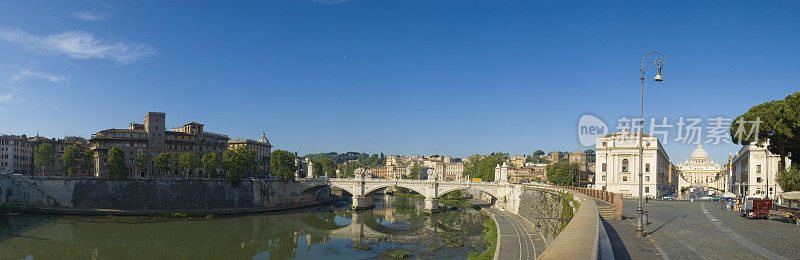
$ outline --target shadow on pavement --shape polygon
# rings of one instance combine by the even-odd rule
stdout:
[[[628,252],[628,250],[624,244],[620,236],[614,228],[604,218],[600,218],[603,224],[610,241],[611,246],[612,246],[615,259],[632,259]]]
[[[678,217],[687,217],[687,215],[681,215],[683,216],[677,215],[676,215],[669,220],[664,223],[650,232],[647,233],[647,235],[650,235],[656,232],[663,227],[674,220]]]

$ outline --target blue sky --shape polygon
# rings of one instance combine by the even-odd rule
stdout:
[[[241,3],[185,1],[0,1],[0,132],[58,137],[68,134],[86,136],[106,128],[125,128],[130,121],[141,121],[146,111],[166,112],[169,125],[197,121],[206,124],[208,130],[239,138],[257,138],[265,130],[275,147],[303,153],[355,151],[392,154],[449,154],[459,156],[496,151],[530,154],[533,150],[574,150],[579,147],[576,128],[579,117],[590,112],[615,127],[617,118],[638,116],[641,55],[654,49],[667,55],[663,83],[652,83],[653,67],[648,70],[645,113],[675,123],[679,117],[735,117],[752,106],[796,92],[800,38],[797,2],[627,1],[446,1],[290,0]],[[668,141],[666,147],[672,161],[681,163],[696,146]],[[738,145],[704,145],[717,162],[738,151]]]

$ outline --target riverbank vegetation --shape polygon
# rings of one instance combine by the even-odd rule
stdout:
[[[371,250],[371,246],[367,244],[360,242],[354,242],[352,246],[354,248],[363,251],[367,251]]]
[[[497,228],[495,222],[490,216],[484,223],[484,232],[485,236],[483,241],[487,248],[484,252],[480,253],[472,253],[468,255],[468,260],[489,260],[494,258],[496,248],[497,240]]]
[[[397,259],[406,258],[410,256],[411,256],[410,252],[406,250],[394,250],[387,253],[387,256],[394,258],[399,258]]]
[[[558,231],[559,232],[564,229],[569,222],[574,216],[575,209],[577,209],[580,205],[579,201],[577,201],[571,193],[567,192],[560,192],[562,208],[561,213],[561,220],[560,227]],[[554,234],[554,236],[558,234]]]

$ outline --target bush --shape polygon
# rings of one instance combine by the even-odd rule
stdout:
[[[368,245],[360,242],[357,242],[353,243],[352,247],[359,250],[365,251],[369,251],[371,248],[372,247]]]
[[[396,251],[392,251],[387,254],[389,257],[396,258],[405,258],[410,256],[411,255],[410,252],[409,252],[405,250],[394,250]]]

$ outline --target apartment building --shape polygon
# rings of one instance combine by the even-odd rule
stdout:
[[[73,145],[75,145],[82,149],[89,149],[89,144],[86,139],[79,137],[66,137],[62,139],[41,137],[39,136],[28,138],[28,142],[34,147],[34,154],[36,148],[43,144],[47,143],[52,145],[55,152],[53,160],[43,168],[43,169],[35,166],[35,159],[31,166],[31,173],[40,176],[53,176],[64,175],[65,171],[59,162],[67,147]]]
[[[247,148],[256,151],[256,164],[259,170],[259,175],[271,174],[270,165],[269,167],[270,162],[271,150],[272,146],[266,137],[266,135],[263,131],[260,140],[245,139],[229,140],[228,143],[228,148],[246,147]]]
[[[124,152],[126,164],[130,171],[128,176],[132,178],[157,177],[179,174],[181,170],[178,162],[181,155],[188,152],[195,156],[197,168],[191,174],[198,174],[199,162],[203,155],[209,153],[218,153],[219,157],[227,149],[229,138],[225,135],[218,134],[204,131],[204,125],[196,122],[189,123],[182,126],[167,130],[165,126],[165,114],[158,112],[148,112],[145,116],[143,123],[130,123],[129,129],[111,129],[103,130],[93,135],[89,141],[92,148],[95,152],[95,176],[100,177],[104,176],[107,171],[106,167],[108,150],[112,147],[118,147]],[[170,154],[170,170],[162,172],[156,169],[152,159],[162,153]],[[134,163],[134,157],[141,152],[148,157],[147,169],[137,169]]]
[[[33,174],[32,170],[33,164],[33,147],[26,135],[0,135],[0,174],[14,174],[29,175]]]

